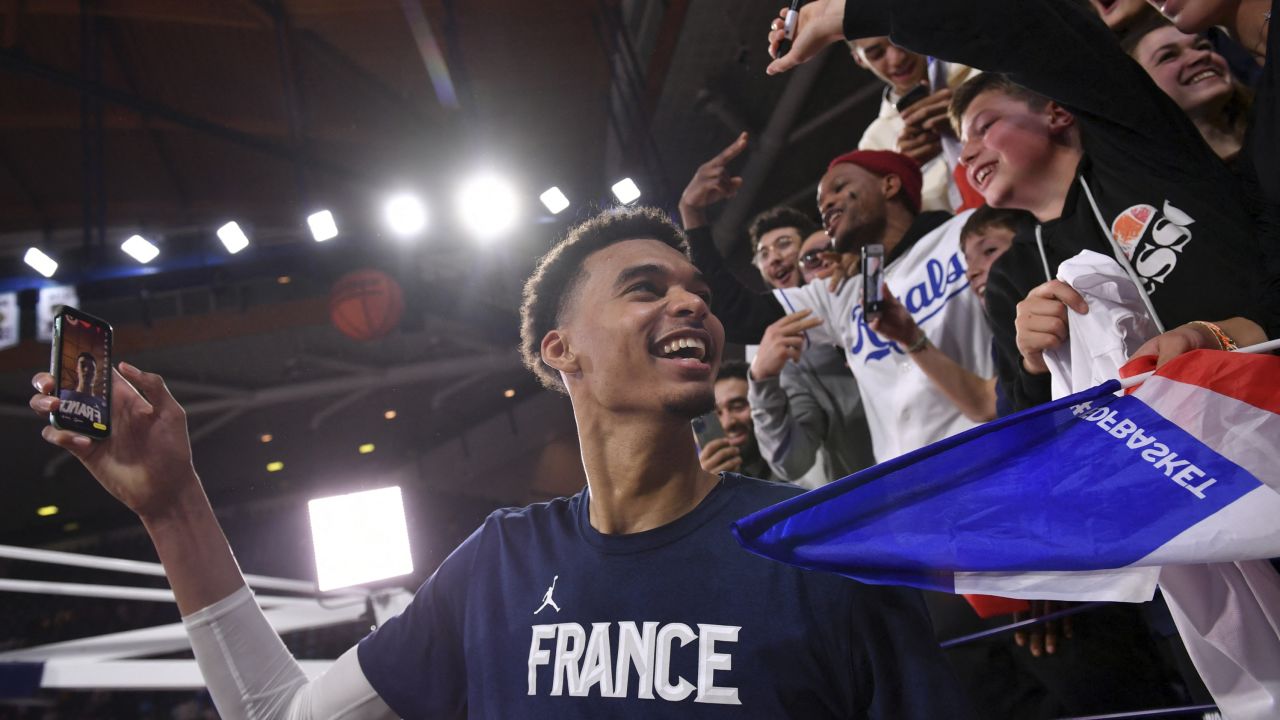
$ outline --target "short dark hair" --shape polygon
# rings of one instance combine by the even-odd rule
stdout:
[[[77,357],[77,364],[81,358],[87,358],[96,365],[96,358],[91,352],[85,351],[80,353]]]
[[[968,80],[955,90],[948,111],[950,121],[957,136],[962,136],[961,130],[963,115],[978,96],[987,92],[997,92],[1023,102],[1034,109],[1040,109],[1050,102],[1049,98],[1014,82],[1006,74],[998,73],[984,72]]]
[[[967,240],[970,236],[984,232],[994,227],[1007,229],[1016,234],[1033,229],[1036,223],[1035,216],[1027,211],[1019,209],[994,208],[987,205],[983,205],[972,213],[963,226],[960,235],[959,243],[962,253]]]
[[[740,379],[746,381],[748,380],[749,365],[744,361],[735,359],[723,361],[717,373],[716,382],[727,379]]]
[[[623,241],[637,239],[655,239],[690,257],[687,243],[682,233],[660,209],[649,207],[607,209],[574,227],[539,260],[533,273],[525,283],[521,308],[521,353],[524,364],[549,389],[567,392],[559,373],[551,369],[542,361],[540,348],[543,338],[561,322],[563,313],[580,284],[584,261],[594,252]]]
[[[748,232],[750,239],[753,256],[756,251],[762,237],[769,232],[778,228],[791,227],[796,228],[803,240],[819,229],[818,224],[807,214],[793,207],[783,205],[771,208],[756,215],[750,223]]]

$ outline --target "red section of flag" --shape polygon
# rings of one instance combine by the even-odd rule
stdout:
[[[981,619],[986,619],[1002,615],[1006,615],[1018,612],[1026,612],[1030,610],[1029,601],[995,596],[972,594],[964,594],[965,598]]]
[[[1158,376],[1179,382],[1197,386],[1275,414],[1280,414],[1280,358],[1275,355],[1231,352],[1215,350],[1195,350],[1171,360],[1157,371]],[[1156,369],[1156,356],[1137,356],[1119,369],[1120,378],[1126,378]],[[1140,385],[1127,389],[1126,393],[1134,392]]]

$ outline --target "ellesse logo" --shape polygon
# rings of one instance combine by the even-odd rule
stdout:
[[[1178,208],[1165,201],[1161,210],[1146,204],[1134,205],[1117,216],[1111,226],[1112,235],[1130,261],[1135,271],[1142,279],[1145,291],[1152,293],[1164,282],[1175,267],[1182,251],[1193,235],[1190,227],[1196,221]]]

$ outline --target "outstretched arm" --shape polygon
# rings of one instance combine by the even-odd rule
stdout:
[[[79,459],[107,491],[138,515],[153,541],[174,592],[180,612],[185,616],[227,597],[246,584],[193,467],[185,413],[159,377],[123,363],[114,371],[113,435],[97,442],[76,433],[45,426],[42,433],[45,440],[66,450]],[[32,379],[37,392],[29,404],[40,415],[56,410],[59,401],[54,395],[54,377],[42,372]]]
[[[198,662],[221,715],[228,718],[395,718],[369,685],[352,651],[321,679],[310,683],[255,603],[193,467],[185,412],[159,377],[123,363],[113,375],[113,433],[101,442],[50,426],[43,427],[43,439],[74,454],[106,490],[139,516],[154,544],[186,624]],[[30,399],[29,406],[43,417],[58,408],[54,378],[46,372],[32,378],[37,394]]]

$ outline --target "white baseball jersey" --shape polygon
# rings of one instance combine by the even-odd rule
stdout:
[[[851,278],[833,293],[823,281],[801,287],[773,291],[788,313],[808,308],[825,323],[807,333],[809,342],[836,344],[844,349],[847,361],[862,393],[877,462],[882,462],[975,426],[928,378],[898,344],[878,336],[868,327],[861,308],[862,275]],[[983,378],[993,377],[992,337],[977,296],[969,288],[964,259],[959,247],[960,230],[971,211],[948,220],[924,236],[885,268],[884,279],[891,292],[903,303],[933,345],[968,370]]]

